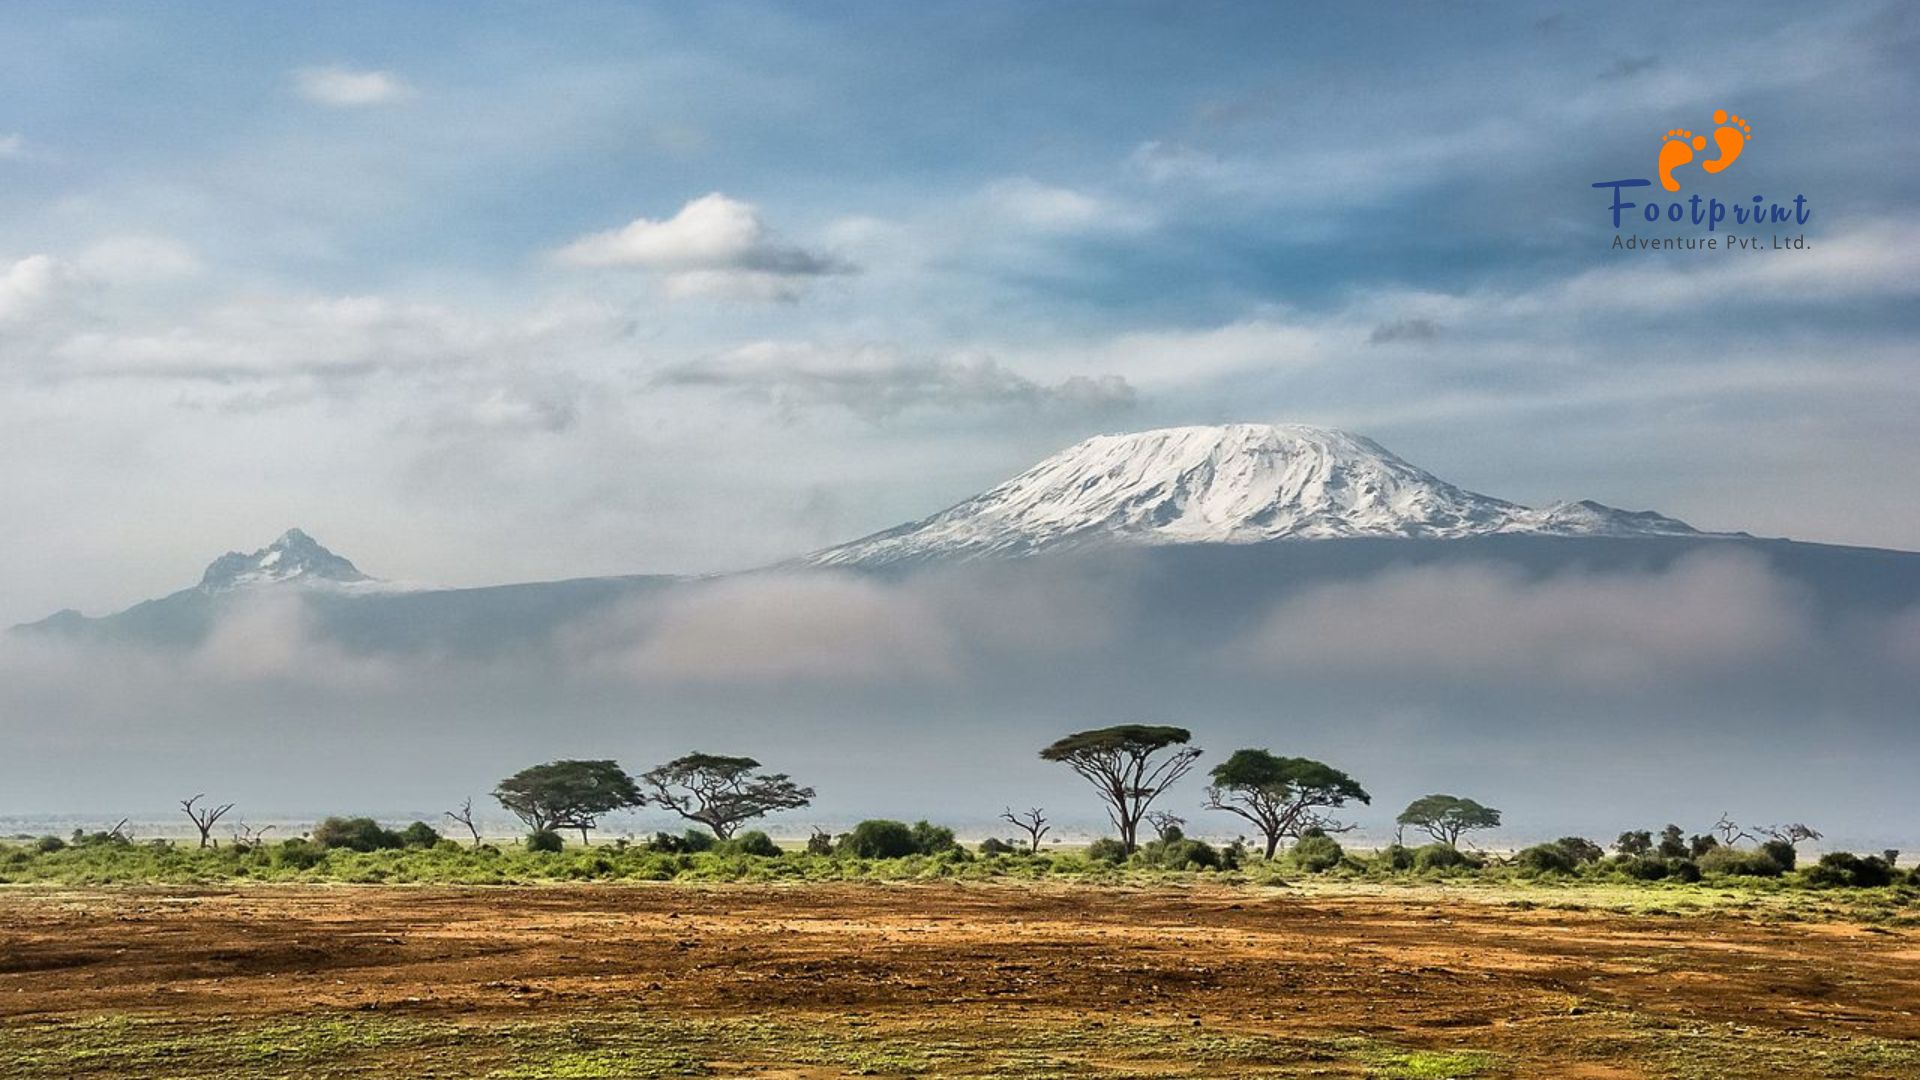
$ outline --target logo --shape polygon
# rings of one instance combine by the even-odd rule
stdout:
[[[1650,225],[1704,225],[1707,237],[1614,235],[1611,246],[1616,249],[1752,250],[1761,248],[1806,250],[1805,235],[1712,235],[1725,226],[1806,225],[1812,214],[1806,194],[1797,194],[1783,203],[1761,194],[1723,198],[1695,193],[1667,202],[1642,196],[1642,202],[1625,198],[1632,189],[1654,187],[1654,179],[1632,178],[1593,183],[1592,187],[1611,190],[1611,204],[1607,207],[1613,230],[1620,230],[1631,217]],[[1691,186],[1725,175],[1747,152],[1753,137],[1751,122],[1723,107],[1712,112],[1712,133],[1699,135],[1686,128],[1669,128],[1655,156],[1654,169],[1660,189],[1677,196],[1684,185]]]
[[[1713,120],[1717,127],[1713,133],[1713,140],[1718,150],[1719,157],[1699,163],[1702,169],[1711,174],[1720,173],[1733,164],[1741,155],[1751,137],[1750,125],[1740,117],[1721,109],[1714,113]],[[1682,129],[1671,129],[1660,149],[1657,161],[1659,179],[1665,191],[1678,192],[1682,186],[1673,174],[1674,170],[1695,160],[1695,152],[1706,149],[1707,138]]]

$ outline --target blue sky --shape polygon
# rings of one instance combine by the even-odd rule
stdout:
[[[73,605],[96,613],[188,582],[207,559],[300,525],[382,576],[451,583],[752,565],[930,512],[1090,433],[1182,423],[1291,419],[1359,430],[1458,484],[1528,502],[1575,496],[1661,510],[1707,527],[1906,548],[1920,547],[1920,508],[1902,481],[1920,467],[1915,95],[1920,15],[1907,5],[1365,6],[1326,12],[1265,5],[967,4],[914,5],[12,5],[0,14],[0,368],[2,621]],[[1690,192],[1730,199],[1808,195],[1807,252],[1615,254],[1597,180],[1646,175],[1669,128],[1707,131],[1717,107],[1750,118],[1754,141],[1724,175],[1690,174]]]

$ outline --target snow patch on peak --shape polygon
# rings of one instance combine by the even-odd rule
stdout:
[[[348,585],[374,582],[350,561],[332,552],[298,528],[291,528],[266,547],[250,553],[229,552],[215,560],[207,567],[199,586],[200,590],[212,592],[257,586],[289,583],[307,585]]]
[[[1450,485],[1361,435],[1304,425],[1229,424],[1095,436],[1045,460],[1018,476],[931,517],[816,553],[805,560],[816,565],[873,565],[951,557],[1016,556],[1054,548],[1107,544],[1251,543],[1271,540],[1358,537],[1449,538],[1505,533],[1624,536],[1696,534],[1686,524],[1649,512],[1626,512],[1592,502],[1562,503],[1541,511]]]

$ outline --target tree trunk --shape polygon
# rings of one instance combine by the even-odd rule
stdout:
[[[1268,833],[1266,839],[1265,858],[1270,861],[1276,857],[1277,850],[1280,837],[1278,833]]]
[[[586,826],[581,826],[579,829],[581,836],[583,846],[589,846],[588,829]]]

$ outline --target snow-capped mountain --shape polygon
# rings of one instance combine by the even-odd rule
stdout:
[[[254,586],[282,584],[318,585],[343,585],[371,583],[375,580],[362,572],[349,560],[330,551],[299,528],[288,530],[270,544],[251,553],[229,552],[216,559],[207,567],[197,588],[204,592],[218,592]]]
[[[1045,460],[1018,476],[933,516],[809,555],[805,562],[827,566],[875,565],[992,555],[1004,556],[1099,544],[1243,544],[1275,540],[1374,537],[1445,539],[1504,534],[1595,537],[1702,536],[1687,524],[1655,513],[1624,511],[1586,500],[1536,509],[1452,486],[1360,435],[1301,425],[1234,424],[1175,428],[1093,437]]]

